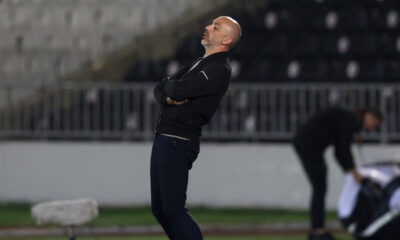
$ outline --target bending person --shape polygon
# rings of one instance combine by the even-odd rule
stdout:
[[[381,113],[375,109],[368,109],[356,112],[351,111],[340,108],[330,108],[314,115],[300,127],[294,138],[293,143],[307,177],[311,185],[312,193],[310,205],[311,224],[311,228],[308,240],[330,240],[334,239],[330,233],[325,228],[325,197],[327,190],[327,168],[323,154],[325,150],[328,146],[333,145],[335,149],[335,156],[339,164],[343,171],[351,173],[354,178],[357,182],[361,182],[362,177],[356,169],[351,151],[351,145],[355,133],[359,132],[363,129],[368,130],[374,130],[380,125],[382,118]]]

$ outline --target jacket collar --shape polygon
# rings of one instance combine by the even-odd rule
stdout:
[[[216,59],[228,59],[229,55],[229,53],[227,52],[219,52],[212,54],[204,58],[204,60],[210,61]]]
[[[212,61],[222,61],[220,60],[228,61],[228,52],[219,52],[210,55],[206,57],[205,58],[201,57],[192,62],[192,64],[191,65],[187,65],[183,74],[181,77],[183,77],[189,74],[197,72],[195,70],[199,68],[200,67],[204,66],[205,63]]]

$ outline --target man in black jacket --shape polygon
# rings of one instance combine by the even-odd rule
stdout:
[[[325,196],[327,188],[327,169],[323,155],[324,151],[329,145],[333,145],[336,159],[343,171],[352,173],[356,181],[361,182],[362,177],[356,169],[351,151],[351,144],[355,134],[363,129],[368,130],[376,130],[379,126],[382,120],[382,116],[378,109],[368,109],[354,112],[339,108],[331,108],[313,115],[307,122],[301,126],[295,136],[293,141],[295,149],[301,161],[302,165],[311,184],[312,189],[311,206],[311,230],[309,236],[309,240],[330,240],[334,238],[325,229],[324,223],[325,217]]]
[[[230,17],[223,16],[217,18],[209,25],[205,29],[201,43],[205,49],[205,53],[203,57],[196,60],[190,65],[186,66],[173,76],[165,79],[155,87],[154,94],[157,101],[162,106],[161,113],[158,119],[156,130],[156,135],[153,146],[151,160],[151,184],[152,212],[163,228],[169,239],[178,240],[198,240],[203,239],[201,231],[197,224],[192,218],[185,207],[186,201],[186,193],[188,181],[188,173],[199,152],[199,142],[202,126],[208,123],[218,107],[221,100],[229,85],[231,72],[228,59],[228,51],[238,42],[241,35],[240,25]]]

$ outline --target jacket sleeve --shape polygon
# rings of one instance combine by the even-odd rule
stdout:
[[[347,172],[349,170],[354,168],[355,167],[353,155],[351,151],[351,143],[352,145],[354,131],[348,128],[346,128],[341,131],[335,143],[335,156],[337,160],[343,171]]]
[[[164,89],[167,96],[173,99],[187,99],[205,96],[212,95],[217,95],[221,94],[221,89],[225,83],[229,83],[230,74],[230,70],[223,65],[210,65],[205,67],[195,75],[176,80],[173,80],[166,82]]]
[[[155,86],[153,93],[157,103],[158,103],[162,106],[165,106],[169,104],[166,101],[166,95],[164,90],[164,86],[165,84],[168,80],[168,78],[165,78]]]

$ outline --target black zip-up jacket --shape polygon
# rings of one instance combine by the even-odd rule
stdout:
[[[354,134],[361,130],[361,121],[355,112],[335,107],[333,108],[327,109],[318,113],[312,117],[300,127],[294,138],[294,144],[297,150],[300,154],[321,153],[330,145],[334,145],[335,152],[335,156],[342,169],[347,171],[355,167],[353,157],[351,150],[351,144],[354,139]]]
[[[154,90],[154,94],[155,98],[162,107],[157,123],[156,132],[158,133],[174,135],[194,140],[200,139],[202,126],[208,123],[216,111],[224,94],[229,86],[231,71],[227,52],[220,52],[208,56],[200,61],[192,70],[191,68],[197,61],[190,65],[186,66],[173,76],[165,79],[156,86]],[[188,102],[181,105],[169,105],[166,101],[166,96],[178,102],[188,98]]]

